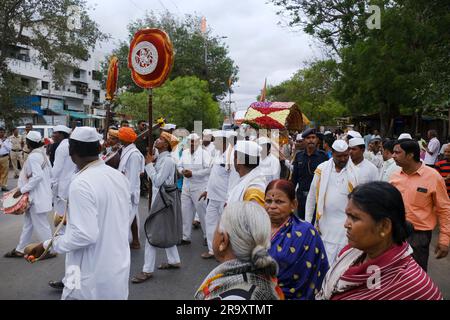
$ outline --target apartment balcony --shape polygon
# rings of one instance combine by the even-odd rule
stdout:
[[[30,78],[41,79],[48,77],[48,70],[45,70],[42,66],[31,61],[26,61],[29,59],[22,60],[10,58],[7,58],[7,64],[11,72],[18,75]]]

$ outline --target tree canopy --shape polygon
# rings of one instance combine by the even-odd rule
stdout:
[[[292,78],[276,86],[269,87],[267,93],[267,100],[274,101],[291,101],[296,103],[305,114],[319,125],[330,125],[335,123],[334,118],[347,115],[347,109],[336,99],[334,94],[335,86],[338,80],[338,70],[337,63],[331,59],[324,61],[318,61],[313,63],[294,74]]]
[[[208,89],[208,83],[193,76],[187,77],[178,77],[173,80],[169,80],[161,87],[153,90],[154,94],[153,101],[153,119],[163,117],[169,122],[176,123],[178,127],[183,127],[191,131],[194,129],[194,121],[203,121],[203,128],[218,128],[221,112],[220,111],[219,104],[213,100],[212,96]],[[115,111],[131,116],[135,119],[147,119],[148,115],[148,92],[135,93],[131,92],[125,92],[118,96],[118,102],[121,106]]]
[[[187,15],[183,18],[178,17],[168,12],[157,15],[152,12],[146,14],[143,18],[132,22],[128,25],[129,37],[130,42],[135,33],[142,28],[158,28],[165,31],[169,36],[173,44],[175,53],[174,65],[170,75],[171,80],[181,76],[194,76],[202,80],[206,80],[209,86],[209,90],[212,94],[215,101],[223,98],[228,91],[228,82],[231,77],[233,83],[238,80],[237,76],[238,68],[230,57],[227,46],[222,43],[221,37],[213,35],[212,30],[208,30],[204,36],[200,31],[201,17],[193,15]],[[127,65],[129,49],[129,42],[121,42],[118,48],[113,51],[114,55],[118,56],[120,63],[120,74],[118,84],[119,87],[126,87],[128,91],[137,92],[143,91],[142,89],[136,86],[132,80],[130,71]],[[105,75],[107,74],[107,64],[105,61],[103,70]],[[206,46],[207,58],[205,64],[205,44]]]
[[[52,74],[54,82],[62,85],[68,72],[76,65],[76,61],[81,59],[88,60],[89,53],[99,41],[105,40],[108,36],[101,32],[98,26],[87,14],[87,5],[85,0],[1,0],[0,5],[0,110],[0,117],[10,122],[20,115],[14,102],[10,97],[20,97],[32,88],[25,88],[8,69],[7,59],[13,55],[13,48],[17,46],[32,47],[37,51],[37,56],[30,58],[32,63],[38,65],[47,65]]]
[[[392,119],[400,114],[400,110],[410,113],[438,111],[439,106],[448,106],[449,79],[450,19],[450,2],[434,0],[382,0],[376,1],[348,0],[318,1],[271,0],[282,9],[279,13],[288,17],[290,26],[302,27],[304,31],[317,38],[335,53],[339,76],[336,86],[336,96],[353,114],[372,113],[380,113],[381,131],[388,134],[392,131]],[[366,24],[371,14],[368,9],[368,5],[379,5],[381,24],[379,29],[368,28]]]

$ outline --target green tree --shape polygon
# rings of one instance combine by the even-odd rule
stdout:
[[[64,67],[69,66],[74,67],[77,59],[87,59],[90,51],[100,41],[107,39],[106,35],[99,30],[98,25],[87,15],[87,5],[85,0],[3,0],[0,5],[0,19],[1,23],[0,34],[0,70],[4,71],[7,67],[6,60],[11,53],[11,47],[18,45],[29,46],[37,50],[38,54],[36,60],[54,67],[53,70],[55,79],[61,82],[65,76]]]
[[[345,116],[348,112],[346,108],[335,98],[334,90],[339,77],[337,63],[333,60],[326,60],[313,62],[307,67],[296,72],[293,77],[277,86],[269,87],[267,95],[268,100],[273,101],[292,101],[297,103],[303,113],[305,113],[310,119],[315,121],[319,125],[330,125],[335,124],[334,118]]]
[[[14,46],[33,47],[38,53],[37,57],[31,57],[33,63],[39,65],[46,64],[52,73],[54,81],[58,84],[62,84],[69,70],[76,66],[77,60],[88,58],[89,52],[100,41],[107,39],[107,35],[102,33],[95,22],[88,17],[86,0],[1,0],[0,5],[0,81],[0,90],[4,95],[7,91],[7,96],[0,96],[0,102],[10,101],[8,96],[19,96],[26,88],[16,86],[17,82],[11,82],[15,78],[9,74],[7,59],[14,55]],[[16,114],[15,105],[10,103],[0,105],[3,113]]]
[[[13,74],[9,72],[4,72],[2,81],[0,81],[0,119],[3,119],[7,128],[10,128],[14,126],[17,119],[21,117],[25,111],[24,107],[20,103],[21,98],[28,96],[30,92],[22,84],[19,78]]]
[[[437,106],[448,105],[448,95],[450,74],[448,60],[450,33],[450,2],[435,0],[380,0],[376,1],[350,0],[324,1],[314,0],[273,0],[272,2],[281,7],[280,14],[288,14],[290,26],[302,26],[305,31],[321,41],[339,55],[339,70],[340,76],[337,86],[337,96],[354,114],[369,113],[380,113],[381,133],[390,134],[393,123],[393,118],[399,115],[401,110],[411,113],[420,113],[443,108]],[[365,23],[371,13],[366,12],[369,4],[378,5],[381,9],[381,29],[369,29]]]
[[[163,117],[169,122],[176,123],[178,127],[183,127],[191,131],[194,129],[194,121],[203,121],[203,128],[218,128],[221,113],[220,112],[219,104],[213,100],[211,93],[208,90],[208,83],[195,77],[191,76],[189,77],[179,77],[173,80],[169,80],[161,87],[154,90],[153,105],[153,119]],[[120,106],[117,111],[131,116],[135,119],[147,119],[148,115],[148,92],[142,92],[138,93],[126,92],[118,96],[118,103]]]
[[[443,62],[449,55],[441,50],[443,44],[448,43],[450,23],[449,7],[444,11],[441,2],[435,1],[413,0],[415,1],[400,1],[382,12],[382,29],[372,31],[368,37],[358,40],[351,46],[342,49],[342,61],[341,66],[342,76],[338,89],[340,100],[348,106],[352,113],[358,114],[366,112],[380,112],[381,132],[390,135],[393,127],[393,119],[400,114],[400,109],[410,114],[417,112],[421,113],[432,105],[440,105],[449,98],[444,89],[449,87],[447,81],[449,73],[448,63]]]
[[[169,78],[172,80],[180,76],[195,76],[200,79],[208,81],[209,86],[209,90],[213,95],[214,100],[222,99],[228,91],[228,81],[231,76],[233,84],[237,79],[238,68],[229,56],[228,48],[221,42],[221,38],[213,35],[211,30],[208,30],[205,37],[200,33],[200,17],[191,15],[186,15],[183,19],[179,18],[168,12],[157,15],[152,12],[146,14],[144,18],[136,20],[129,24],[128,28],[130,41],[138,30],[148,27],[162,29],[168,34],[173,44],[175,53],[174,65]],[[142,91],[142,89],[136,86],[131,78],[131,73],[127,65],[129,50],[129,42],[121,42],[118,48],[115,49],[112,54],[118,56],[120,63],[120,74],[118,84],[119,87],[127,87],[129,91],[136,92]],[[104,74],[106,75],[108,63],[106,61],[103,65]],[[205,65],[205,43],[207,48],[207,57]]]

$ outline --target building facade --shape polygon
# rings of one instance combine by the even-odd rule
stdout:
[[[61,124],[70,126],[79,125],[102,126],[105,113],[104,109],[105,93],[101,86],[101,80],[102,76],[100,71],[101,61],[104,57],[99,53],[95,52],[90,55],[88,60],[77,60],[77,67],[67,74],[64,85],[59,86],[54,82],[48,65],[42,63],[36,58],[38,55],[35,49],[26,46],[18,45],[10,49],[10,54],[7,61],[10,71],[20,77],[23,84],[29,88],[32,92],[29,97],[22,97],[17,99],[17,105],[25,107],[28,111],[21,120],[22,124],[29,122],[36,124],[56,125]]]

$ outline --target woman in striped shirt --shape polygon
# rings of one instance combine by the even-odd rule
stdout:
[[[321,291],[317,294],[316,299],[329,300],[443,300],[442,294],[426,273],[414,260],[411,255],[412,250],[406,239],[412,231],[412,226],[405,220],[405,209],[401,194],[396,188],[385,182],[374,182],[358,186],[349,196],[349,202],[346,209],[347,219],[345,223],[349,245],[343,249],[335,263],[326,275]]]

